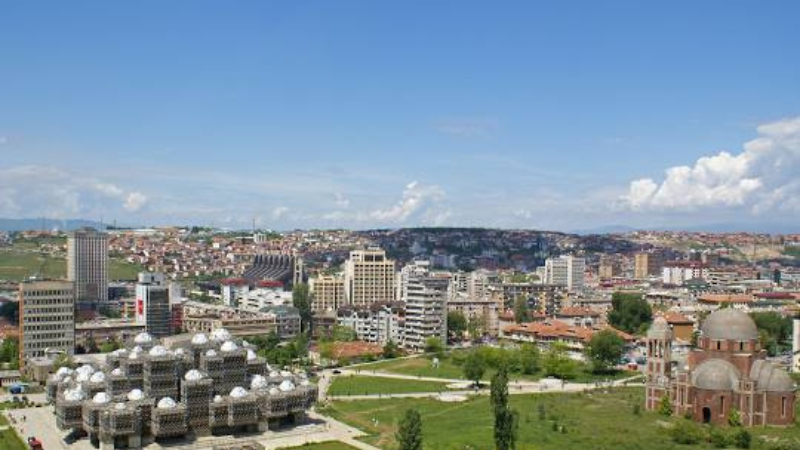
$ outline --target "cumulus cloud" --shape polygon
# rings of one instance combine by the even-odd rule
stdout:
[[[424,185],[415,181],[408,184],[405,188],[402,195],[402,199],[394,205],[385,209],[376,209],[369,214],[370,218],[381,222],[400,223],[404,222],[413,216],[421,212],[426,213],[432,212],[430,209],[445,198],[445,194],[441,187],[434,185]]]
[[[800,125],[800,116],[762,125],[757,128],[759,136],[743,145],[743,150],[737,154],[722,151],[715,155],[701,157],[692,166],[679,166],[668,168],[661,183],[648,177],[632,181],[626,194],[622,196],[622,203],[632,210],[690,210],[706,207],[743,207],[757,213],[773,210],[783,210],[800,211]]]
[[[126,210],[133,212],[139,211],[143,207],[147,201],[147,197],[143,194],[139,192],[131,192],[127,197],[125,202],[123,206]]]
[[[57,218],[86,217],[92,215],[101,215],[106,211],[121,207],[129,211],[136,211],[143,207],[147,200],[146,196],[138,192],[128,191],[112,183],[102,180],[90,178],[53,167],[36,165],[26,165],[0,169],[0,216],[11,217],[28,217],[43,216]]]

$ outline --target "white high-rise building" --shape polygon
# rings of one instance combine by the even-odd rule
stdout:
[[[137,323],[144,324],[148,333],[157,338],[165,337],[171,335],[170,324],[171,326],[170,291],[163,274],[143,272],[139,274],[136,289],[136,319]]]
[[[104,302],[108,300],[108,235],[91,228],[84,228],[69,233],[67,243],[67,268],[68,280],[74,282],[75,297],[78,302]]]
[[[585,259],[572,256],[573,255],[563,255],[556,258],[548,258],[545,263],[545,283],[553,285],[566,287],[570,291],[576,291],[584,288],[585,278]]]
[[[446,273],[437,274],[429,272],[426,265],[415,264],[404,267],[402,271],[406,276],[402,277],[400,291],[402,295],[401,299],[405,304],[405,325],[403,346],[407,349],[418,351],[424,349],[426,340],[432,337],[439,339],[444,346],[446,340],[447,332],[447,300],[450,282],[450,275]]]
[[[350,253],[350,258],[345,262],[344,285],[345,300],[348,305],[366,305],[378,302],[389,302],[395,300],[395,262],[386,258],[385,251],[377,248],[371,248],[366,250],[355,250]]]
[[[22,366],[33,357],[54,356],[61,354],[73,355],[75,344],[75,301],[73,283],[66,281],[32,281],[20,283],[19,288],[19,305],[20,357]]]

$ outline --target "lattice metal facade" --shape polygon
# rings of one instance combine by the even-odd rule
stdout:
[[[274,370],[244,342],[232,340],[227,332],[217,330],[210,339],[201,334],[183,347],[167,350],[148,335],[139,335],[130,347],[110,354],[104,367],[83,366],[75,370],[62,369],[47,382],[47,397],[54,403],[57,426],[63,430],[76,430],[87,434],[92,443],[104,450],[124,447],[137,448],[160,439],[185,437],[189,440],[202,435],[262,430],[281,421],[302,419],[317,399],[317,387],[308,382],[306,375]]]

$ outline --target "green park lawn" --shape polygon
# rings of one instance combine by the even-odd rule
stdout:
[[[282,449],[279,450],[354,450],[356,448],[338,441],[329,441],[327,442],[317,443],[311,444],[307,444],[300,446]]]
[[[418,392],[438,392],[447,390],[446,383],[441,382],[418,380],[408,380],[366,376],[358,375],[343,375],[335,378],[327,394],[335,396],[360,395],[383,394],[411,393]]]
[[[43,267],[43,277],[48,278],[66,278],[66,259],[43,254],[33,249],[15,246],[8,248],[0,248],[0,280],[20,281],[37,274]],[[116,259],[109,259],[109,276],[111,280],[123,279],[128,280],[133,280],[141,269],[140,266]]]
[[[407,375],[425,377],[452,379],[463,379],[463,372],[461,367],[451,362],[450,358],[443,358],[440,362],[438,367],[433,367],[431,360],[425,357],[416,357],[414,358],[393,359],[357,366],[358,369],[365,372],[373,371],[377,371]]]
[[[4,430],[0,431],[0,449],[5,450],[26,450],[26,445],[17,435],[12,429],[9,428]]]
[[[454,363],[451,358],[446,356],[439,361],[438,367],[434,367],[431,360],[423,356],[418,357],[388,360],[357,366],[363,372],[377,371],[422,377],[426,377],[464,380],[462,367]],[[639,373],[633,372],[619,371],[608,374],[594,374],[584,366],[570,381],[574,382],[587,383],[612,379],[620,379],[635,376]],[[524,380],[538,380],[544,376],[542,372],[528,375],[510,373],[509,376],[512,381],[519,379]],[[489,381],[495,372],[494,368],[487,368],[482,380]]]
[[[710,444],[678,445],[671,440],[666,430],[671,419],[646,411],[634,412],[634,405],[643,405],[643,388],[618,388],[609,393],[573,394],[560,393],[510,396],[510,406],[519,413],[518,450],[536,449],[541,450],[582,449],[603,450],[667,450],[712,448]],[[417,408],[422,415],[424,450],[489,450],[493,448],[493,420],[488,397],[481,395],[460,403],[449,403],[428,399],[395,399],[344,401],[335,402],[320,411],[369,433],[363,440],[384,449],[393,449],[397,421],[408,408]],[[753,428],[753,449],[771,449],[765,439],[800,439],[800,428],[794,426],[786,428]],[[544,409],[544,419],[539,412]]]
[[[0,280],[19,281],[34,275],[43,267],[43,275],[47,278],[60,278],[66,276],[66,261],[41,254],[35,251],[26,251],[21,249],[11,248],[2,248],[0,251]]]

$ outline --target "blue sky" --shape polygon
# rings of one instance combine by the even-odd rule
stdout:
[[[469,225],[558,229],[583,229],[615,224],[649,227],[694,225],[721,222],[796,222],[800,217],[800,119],[799,3],[794,1],[612,2],[282,2],[53,2],[5,4],[0,22],[0,217],[79,217],[134,224],[195,223],[242,228],[255,219],[260,227],[393,227],[417,225]]]

